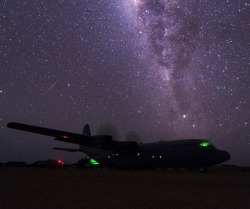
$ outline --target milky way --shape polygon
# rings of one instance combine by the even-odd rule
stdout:
[[[147,0],[149,1],[132,1],[132,3],[139,19],[143,24],[145,33],[147,34],[147,41],[152,53],[150,59],[155,60],[156,64],[153,68],[164,70],[169,81],[168,88],[166,89],[169,100],[170,100],[165,108],[177,114],[174,115],[168,112],[168,115],[174,116],[169,120],[173,121],[178,120],[178,115],[181,115],[181,121],[184,115],[190,112],[189,106],[191,102],[189,96],[187,95],[189,90],[188,85],[190,86],[190,82],[186,82],[192,74],[192,69],[189,69],[189,64],[192,58],[192,55],[198,42],[197,41],[200,28],[200,21],[201,21],[197,15],[198,4],[196,2],[186,5],[181,1],[175,1],[157,0],[153,1]],[[178,126],[178,131],[180,134],[180,126]],[[199,111],[203,111],[200,108]]]
[[[138,11],[139,15],[142,19],[149,37],[150,46],[156,58],[158,63],[169,71],[173,79],[179,79],[183,78],[185,74],[185,70],[189,63],[193,52],[195,48],[195,40],[197,39],[197,35],[199,31],[199,21],[197,17],[193,15],[194,11],[185,8],[175,1],[145,1],[139,6]]]
[[[1,144],[0,161],[15,160],[24,160],[31,161],[42,159],[62,157],[69,161],[79,159],[81,155],[67,154],[50,150],[50,148],[59,145],[49,138],[7,129],[6,125],[9,121],[13,121],[71,131],[80,133],[84,124],[89,122],[94,134],[103,123],[109,122],[116,125],[119,132],[120,140],[124,140],[131,129],[140,134],[140,140],[144,142],[185,138],[207,138],[220,148],[227,150],[231,153],[233,163],[250,165],[249,149],[250,145],[249,121],[250,113],[249,60],[250,49],[249,32],[250,28],[249,5],[248,1],[164,0],[137,0],[117,1],[113,0],[93,1],[89,0],[51,1],[33,1],[3,1],[0,6],[0,106]],[[58,144],[63,147],[71,145]]]

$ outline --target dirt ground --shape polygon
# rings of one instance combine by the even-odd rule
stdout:
[[[0,209],[67,209],[76,208],[99,209],[167,209],[177,209],[181,208],[186,209],[213,209],[217,208],[224,209],[250,209],[250,172],[241,172],[234,170],[211,170],[205,174],[192,171],[174,171],[170,172],[164,171],[114,171],[74,170],[52,169],[24,168],[0,168]]]

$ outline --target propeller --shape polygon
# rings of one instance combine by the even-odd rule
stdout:
[[[128,132],[126,136],[125,141],[131,141],[139,143],[137,144],[141,143],[141,139],[138,133],[132,130]]]
[[[111,123],[105,123],[100,126],[99,127],[97,131],[97,135],[108,135],[112,136],[112,139],[116,141],[120,141],[119,134],[118,130],[117,130],[116,126]],[[123,142],[137,142],[135,143],[139,144],[141,143],[141,139],[138,133],[132,130],[128,132],[125,138],[125,141]]]
[[[109,123],[105,123],[103,124],[99,127],[97,131],[97,135],[108,135],[112,136],[113,140],[119,140],[119,134],[117,129],[113,124]]]

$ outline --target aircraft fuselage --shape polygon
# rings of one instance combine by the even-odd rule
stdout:
[[[215,148],[209,141],[200,139],[187,139],[168,141],[163,141],[141,144],[143,143],[137,143],[133,141],[116,141],[109,135],[100,135],[92,136],[88,124],[84,126],[83,134],[79,134],[41,127],[12,122],[7,125],[10,129],[11,128],[54,137],[55,141],[56,140],[80,145],[79,149],[59,148],[53,148],[57,150],[76,152],[78,151],[86,153],[89,157],[93,158],[100,163],[101,166],[124,168],[166,168],[170,167],[187,168],[203,168],[216,165],[224,162],[230,159],[229,153]]]
[[[157,142],[153,143],[139,144],[136,149],[125,150],[95,151],[90,152],[86,150],[87,154],[97,160],[102,165],[110,167],[127,168],[125,167],[138,168],[167,168],[171,167],[192,168],[196,168],[213,166],[224,162],[230,159],[230,155],[227,152],[217,149],[209,143],[208,147],[199,145],[204,142],[204,140],[194,139],[184,139],[186,140],[166,141]]]

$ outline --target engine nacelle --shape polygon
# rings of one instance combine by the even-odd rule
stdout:
[[[129,141],[122,141],[121,143],[120,141],[116,149],[120,151],[134,150],[137,149],[137,144],[138,146],[137,142]]]

